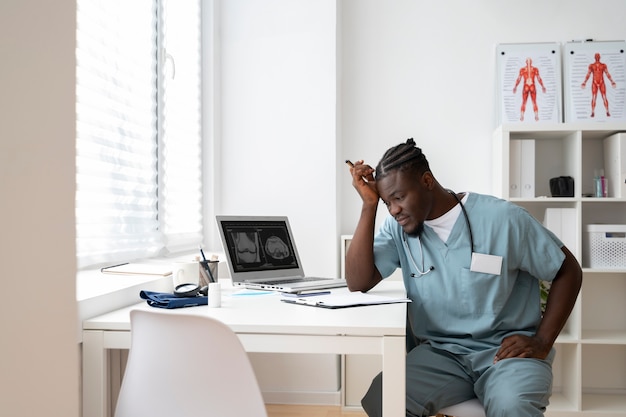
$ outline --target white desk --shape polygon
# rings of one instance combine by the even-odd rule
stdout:
[[[222,321],[237,333],[245,349],[249,352],[350,354],[380,354],[383,359],[383,412],[385,417],[405,417],[405,333],[406,307],[405,303],[338,309],[327,309],[282,303],[279,296],[229,296],[228,291],[223,291],[222,308],[209,308],[205,306],[170,310],[171,314],[191,314],[208,315]],[[152,309],[143,302],[83,321],[83,417],[107,417],[109,413],[107,404],[108,382],[107,349],[129,349],[131,340],[129,311],[133,309]],[[375,293],[394,296],[405,296],[401,282],[384,282],[371,291]],[[332,291],[347,291],[346,288]]]

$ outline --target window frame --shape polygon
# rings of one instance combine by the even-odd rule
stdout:
[[[161,236],[159,250],[142,258],[159,258],[176,256],[197,249],[198,244],[203,245],[204,231],[208,230],[205,209],[206,201],[213,201],[206,197],[212,194],[212,187],[207,187],[204,180],[207,176],[206,166],[207,154],[211,154],[212,145],[207,146],[205,138],[205,128],[207,124],[205,118],[207,114],[211,115],[213,111],[205,109],[205,95],[213,90],[205,88],[205,80],[210,79],[205,72],[205,44],[207,32],[205,22],[213,22],[213,1],[198,0],[199,10],[199,28],[200,34],[199,59],[199,97],[199,144],[198,149],[200,153],[199,170],[199,225],[199,242],[174,249],[168,248],[168,240],[164,233],[164,208],[166,207],[164,194],[165,158],[163,151],[165,149],[164,108],[165,99],[164,94],[164,78],[166,74],[165,68],[168,64],[164,42],[164,3],[168,0],[154,0],[156,11],[156,72],[156,127],[157,165],[155,170],[156,176],[156,199],[157,233]],[[108,257],[104,262],[81,263],[77,253],[78,270],[88,269],[116,263],[136,260],[135,257],[115,256]],[[211,37],[208,43],[213,43]]]

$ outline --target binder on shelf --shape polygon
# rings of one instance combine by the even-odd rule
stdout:
[[[547,208],[545,212],[544,225],[547,229],[553,232],[576,257],[579,252],[578,249],[578,239],[576,235],[578,229],[577,225],[576,208]]]
[[[608,197],[626,198],[626,133],[617,133],[603,140],[604,154],[605,176],[608,182]]]
[[[510,142],[510,179],[509,196],[512,198],[518,197],[525,198],[535,198],[535,139],[512,139]]]

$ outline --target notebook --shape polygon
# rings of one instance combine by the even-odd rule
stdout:
[[[287,217],[283,216],[216,216],[219,231],[229,267],[233,285],[253,289],[276,291],[289,293],[347,286],[345,279],[333,278],[307,277],[304,272]]]

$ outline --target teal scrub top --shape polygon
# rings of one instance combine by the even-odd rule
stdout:
[[[539,280],[552,281],[559,270],[565,257],[561,249],[563,243],[524,209],[507,201],[490,196],[470,193],[464,205],[473,236],[474,252],[502,257],[501,274],[494,274],[470,271],[470,264],[472,255],[468,222],[463,214],[459,215],[446,242],[442,241],[434,231],[425,224],[420,246],[419,238],[404,235],[402,229],[392,217],[386,218],[375,238],[374,247],[375,264],[383,277],[387,277],[400,267],[407,293],[412,302],[408,306],[409,321],[415,337],[419,343],[427,342],[436,347],[460,354],[498,346],[504,337],[513,333],[534,334],[541,318]],[[433,270],[422,276],[415,269],[414,264],[423,271],[434,265]],[[413,257],[413,261],[407,256],[407,245]]]

